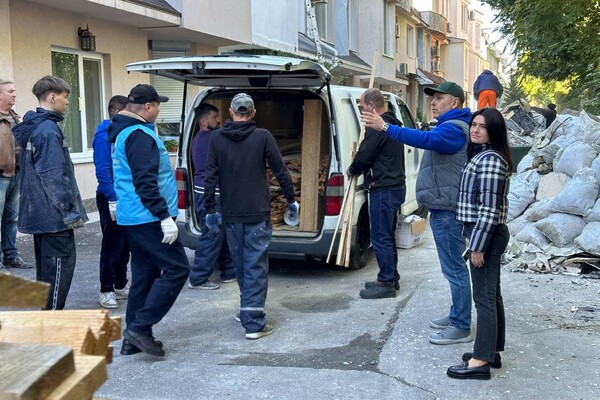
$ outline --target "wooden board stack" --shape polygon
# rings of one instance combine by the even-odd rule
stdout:
[[[107,363],[112,362],[113,348],[109,343],[121,337],[121,319],[110,317],[106,310],[16,311],[0,311],[0,399],[71,399],[75,400],[92,399],[94,393],[107,379]],[[6,273],[0,272],[0,306],[9,307],[45,307],[50,286],[44,283],[31,281]],[[28,294],[24,295],[25,288]]]

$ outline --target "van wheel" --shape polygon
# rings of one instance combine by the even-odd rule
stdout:
[[[363,207],[359,215],[356,228],[357,234],[353,245],[351,249],[350,264],[349,268],[354,269],[361,269],[367,265],[371,251],[370,242],[370,225],[367,208]]]

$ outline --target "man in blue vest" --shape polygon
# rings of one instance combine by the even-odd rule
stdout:
[[[467,160],[467,141],[470,120],[472,114],[469,108],[462,108],[465,98],[463,89],[455,82],[444,82],[435,88],[425,88],[425,94],[432,96],[431,104],[433,116],[438,120],[436,127],[429,131],[406,128],[386,123],[378,114],[363,112],[362,118],[366,128],[371,128],[385,132],[393,139],[414,147],[425,149],[416,184],[416,197],[419,204],[428,208],[431,214],[430,223],[435,241],[442,272],[450,284],[452,303],[449,315],[430,321],[430,328],[439,329],[428,337],[431,343],[444,345],[471,341],[471,289],[468,269],[462,255],[466,248],[465,239],[462,234],[462,224],[456,218],[456,212],[460,180],[463,166]]]
[[[114,186],[117,197],[116,222],[125,228],[130,248],[132,281],[128,300],[122,354],[131,354],[139,350],[152,355],[163,357],[165,353],[161,342],[154,339],[152,327],[164,317],[175,301],[189,274],[189,263],[182,244],[177,240],[178,229],[173,219],[178,213],[176,184],[166,148],[155,132],[155,121],[160,111],[160,104],[168,101],[168,97],[160,96],[151,85],[141,84],[134,87],[129,94],[126,110],[116,115],[109,129],[109,142],[114,142],[113,163]]]

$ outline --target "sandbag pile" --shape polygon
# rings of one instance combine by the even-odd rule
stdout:
[[[600,125],[599,119],[583,111],[576,115],[560,114],[550,127],[534,136],[531,150],[519,163],[516,175],[512,177],[509,198],[508,225],[512,238],[510,249],[514,258],[508,266],[513,270],[531,270],[539,272],[565,272],[581,259],[593,267],[600,265]]]

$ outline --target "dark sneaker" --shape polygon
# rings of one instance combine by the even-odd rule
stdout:
[[[12,259],[8,259],[4,258],[2,264],[7,268],[29,269],[33,268],[32,264],[25,262],[19,255],[19,257]]]
[[[265,325],[261,331],[249,333],[246,333],[246,338],[250,340],[254,340],[259,339],[265,336],[267,336],[273,333],[273,328],[270,324],[265,324]]]
[[[142,352],[142,350],[141,350],[132,344],[126,339],[123,339],[122,346],[120,352],[121,355],[133,355]],[[160,341],[155,340],[156,345],[162,349],[164,344]]]
[[[235,276],[230,278],[221,278],[221,282],[225,284],[229,283],[233,283],[237,281]]]
[[[194,289],[210,290],[214,290],[219,289],[220,286],[217,284],[208,280],[198,285],[192,285],[191,281],[188,283],[188,287]]]
[[[373,286],[377,285],[377,281],[369,281],[365,283],[365,288],[367,288],[367,289]],[[399,280],[396,280],[394,285],[394,289],[397,290],[399,290],[400,289]]]
[[[124,329],[123,334],[124,338],[130,343],[136,347],[140,350],[148,354],[160,357],[164,357],[165,353],[162,347],[158,345],[152,336],[147,335],[133,331],[129,329]]]
[[[391,286],[381,286],[376,284],[360,291],[360,297],[364,299],[372,299],[391,298],[396,297],[396,290]]]
[[[501,356],[499,352],[495,353],[494,361],[492,362],[488,362],[488,365],[492,368],[501,368],[502,366]],[[462,355],[462,360],[466,362],[468,362],[472,357],[472,352],[467,352]]]
[[[433,333],[429,335],[429,341],[434,344],[443,345],[453,344],[460,343],[466,343],[472,341],[472,336],[470,331],[463,331],[451,325],[443,330]]]
[[[429,320],[429,325],[431,328],[438,329],[442,330],[446,328],[450,325],[450,320],[448,316],[434,320]]]

